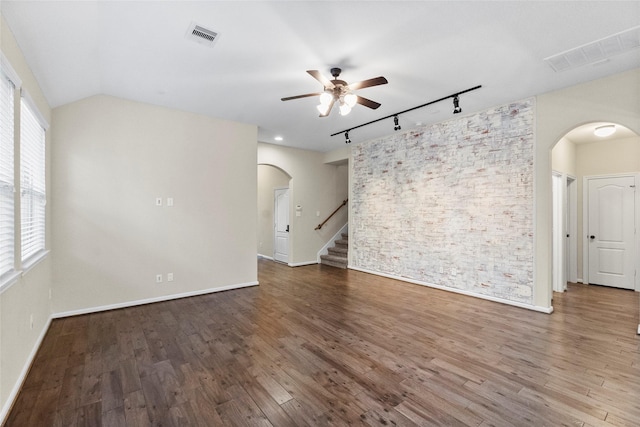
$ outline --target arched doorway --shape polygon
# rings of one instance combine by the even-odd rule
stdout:
[[[590,246],[588,217],[589,207],[587,193],[590,180],[611,177],[621,177],[640,173],[640,136],[626,127],[618,124],[601,122],[593,122],[576,127],[565,135],[557,142],[552,151],[553,189],[553,291],[562,291],[562,280],[574,281],[584,283],[599,283],[589,279],[589,263],[594,264],[593,258],[589,256]],[[636,271],[640,266],[640,245],[636,236],[627,236],[631,240],[632,258]],[[640,203],[639,189],[630,198],[635,198],[634,205],[633,221],[638,222]],[[615,132],[608,136],[598,136],[594,134],[595,129],[605,126],[614,126]],[[633,290],[640,291],[637,278],[631,278]],[[595,251],[591,248],[592,256]]]

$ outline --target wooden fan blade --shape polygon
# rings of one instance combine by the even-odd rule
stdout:
[[[326,112],[326,114],[320,114],[319,117],[327,117],[331,112],[333,108],[335,101],[335,99],[332,99]]]
[[[374,78],[358,82],[347,85],[350,90],[355,90],[373,86],[381,85],[386,84],[388,83],[387,79],[381,76]]]
[[[309,74],[317,80],[327,89],[333,89],[335,86],[330,80],[325,77],[317,70],[307,70],[308,75]]]
[[[318,96],[322,94],[320,93],[308,93],[310,94],[306,94],[294,96],[289,97],[281,98],[282,101],[286,101],[296,99],[314,96]]]
[[[360,97],[362,96],[357,96],[357,103],[372,109],[376,109],[382,105],[379,103],[366,98]]]

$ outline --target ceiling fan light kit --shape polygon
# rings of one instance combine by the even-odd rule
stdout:
[[[377,109],[381,104],[366,98],[356,95],[354,91],[363,88],[386,84],[389,82],[382,76],[350,84],[343,80],[338,79],[342,70],[339,68],[331,68],[331,74],[334,80],[330,80],[325,77],[317,70],[307,70],[307,73],[320,82],[324,88],[323,92],[306,94],[289,97],[281,98],[282,102],[306,97],[319,96],[319,104],[317,107],[321,117],[325,117],[329,115],[334,105],[338,104],[341,116],[347,115],[357,103],[372,109]]]

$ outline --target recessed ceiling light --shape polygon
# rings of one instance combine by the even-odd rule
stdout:
[[[274,140],[277,141],[282,141],[283,139],[283,137],[281,136],[278,136],[274,137]]]
[[[600,126],[595,128],[594,133],[597,136],[602,137],[606,137],[612,135],[616,130],[615,125],[603,125],[605,126]]]

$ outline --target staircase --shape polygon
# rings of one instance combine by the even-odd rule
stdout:
[[[328,254],[320,256],[321,260],[321,264],[332,266],[334,267],[346,269],[348,261],[347,255],[348,253],[348,234],[342,232],[341,238],[334,241],[334,246],[328,249]]]

